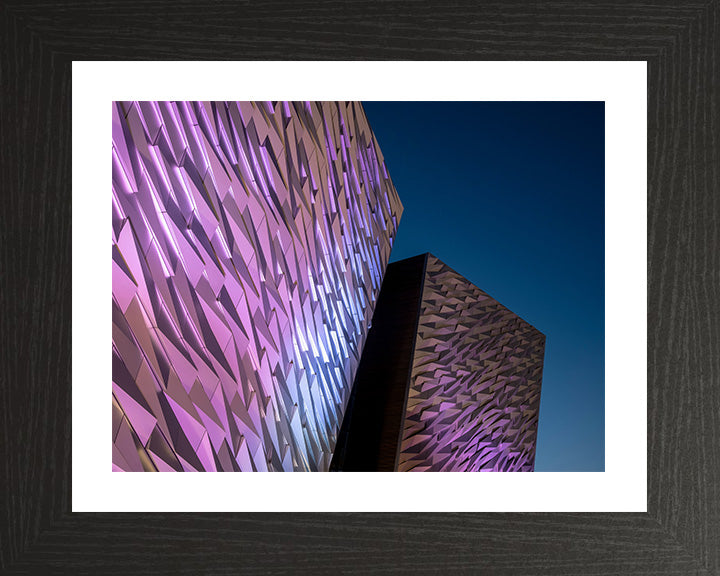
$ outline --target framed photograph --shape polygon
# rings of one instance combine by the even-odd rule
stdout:
[[[4,60],[3,182],[21,219],[5,226],[5,375],[3,389],[3,509],[0,567],[4,573],[260,573],[489,572],[501,574],[710,574],[718,572],[717,409],[714,375],[714,248],[718,105],[713,50],[718,30],[717,4],[692,5],[448,7],[441,17],[372,7],[359,29],[351,8],[301,32],[295,15],[274,16],[271,8],[214,6],[196,20],[184,6],[174,13],[189,25],[149,31],[147,20],[124,9],[10,6],[2,11]]]
[[[645,363],[636,350],[645,337],[645,232],[622,222],[645,222],[646,63],[470,62],[249,63],[74,62],[74,155],[88,167],[74,181],[74,263],[102,260],[102,238],[111,226],[112,260],[103,273],[79,266],[73,274],[74,292],[85,305],[74,314],[74,345],[94,358],[74,372],[73,477],[74,511],[386,511],[636,511],[645,509],[644,419]],[[131,480],[118,472],[182,472],[344,471],[302,479],[295,475],[142,475]],[[113,141],[111,165],[93,141],[109,108],[104,138]],[[97,335],[112,325],[112,355],[103,353]],[[111,389],[96,385],[100,373],[112,388],[112,419],[103,408]],[[110,199],[96,193],[100,180],[112,182]],[[544,474],[480,475],[463,472],[527,472],[537,469]],[[111,202],[112,221],[92,218]],[[197,74],[208,78],[198,89],[184,79]],[[365,474],[394,471],[432,472],[424,475]],[[347,100],[326,100],[340,85]],[[112,309],[102,298],[112,291]]]

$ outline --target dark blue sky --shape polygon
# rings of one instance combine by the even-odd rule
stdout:
[[[535,471],[604,471],[604,102],[362,102],[378,141],[404,208],[391,262],[429,251],[544,333],[547,337]]]

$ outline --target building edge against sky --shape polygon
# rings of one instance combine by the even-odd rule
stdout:
[[[334,471],[532,471],[534,467],[545,342],[543,334],[431,254],[426,254],[389,264],[385,279],[331,467]]]
[[[119,102],[113,104],[113,220],[113,470],[210,471],[327,470],[403,209],[360,103],[327,102]]]
[[[605,471],[606,446],[611,383],[606,381],[607,333],[606,319],[614,314],[606,305],[612,277],[605,272],[615,268],[618,258],[607,261],[616,230],[605,227],[622,209],[613,203],[618,188],[605,188],[612,179],[607,170],[617,156],[605,155],[613,113],[603,101],[564,101],[552,101],[364,102],[364,107],[381,146],[405,209],[401,230],[390,257],[392,262],[430,251],[547,335],[535,471]],[[443,122],[418,124],[414,119],[426,117],[443,118]],[[417,172],[415,166],[428,167]]]

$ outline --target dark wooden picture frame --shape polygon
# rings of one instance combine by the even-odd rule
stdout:
[[[3,196],[0,280],[2,359],[0,363],[0,572],[11,574],[288,574],[301,573],[636,574],[720,574],[720,1],[675,2],[469,2],[241,3],[237,2],[145,4],[133,1],[92,4],[8,0],[0,6],[0,170]],[[648,513],[526,514],[80,514],[71,512],[71,61],[145,59],[312,59],[647,60],[648,66]]]

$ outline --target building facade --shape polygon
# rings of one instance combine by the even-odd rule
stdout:
[[[361,105],[353,102],[119,102],[113,104],[112,190],[113,280],[113,469],[125,471],[319,471],[329,466],[403,209]]]
[[[431,254],[390,264],[378,304],[376,316],[356,379],[350,406],[343,423],[340,442],[332,464],[332,470],[427,471],[533,471],[534,464],[545,342],[543,334]]]

